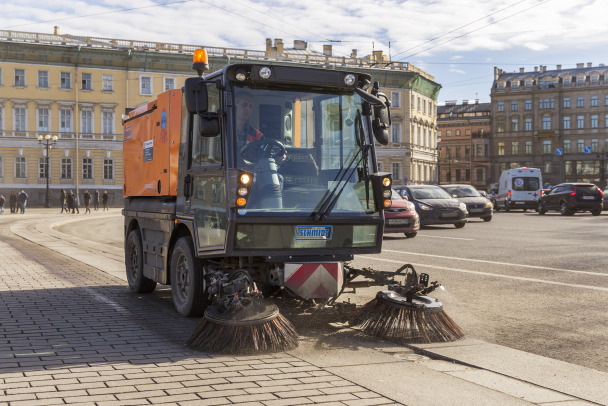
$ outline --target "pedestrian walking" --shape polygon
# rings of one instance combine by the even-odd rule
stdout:
[[[62,214],[65,210],[67,213],[66,201],[67,197],[65,189],[61,189],[60,203],[61,207],[61,212]]]
[[[73,212],[74,210],[73,211],[74,196],[72,190],[69,190],[66,198],[67,208],[67,213]]]
[[[17,198],[14,192],[12,190],[9,198],[9,202],[10,210],[12,214],[16,213],[17,199]]]
[[[85,214],[88,213],[92,212],[91,211],[89,207],[91,200],[91,196],[88,190],[86,190],[84,194],[84,199],[85,209]]]
[[[23,214],[24,214],[26,209],[27,203],[29,197],[27,193],[22,189],[22,191],[18,194],[17,199],[18,205],[22,215]]]
[[[108,190],[104,191],[102,198],[103,210],[109,210],[108,205],[108,196],[107,191]]]
[[[93,200],[94,210],[97,211],[99,207],[100,198],[98,189],[97,191],[96,189],[93,195]]]
[[[3,194],[0,194],[0,214],[3,214],[4,212],[4,207],[6,200]]]
[[[79,214],[79,198],[77,194],[75,194],[74,197],[73,202],[73,206],[72,213],[73,215],[76,211],[76,214]]]

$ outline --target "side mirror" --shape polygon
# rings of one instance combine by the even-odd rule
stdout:
[[[199,132],[200,136],[207,137],[214,137],[220,134],[221,131],[220,126],[219,117],[213,113],[208,115],[198,116],[199,124]]]
[[[184,92],[185,102],[188,112],[192,114],[208,112],[208,100],[207,83],[204,79],[195,77],[185,79]]]
[[[372,126],[375,138],[381,145],[387,145],[390,139],[389,131],[391,122],[390,113],[390,101],[386,95],[379,90],[379,82],[375,81],[372,89],[371,94],[375,96],[382,101],[382,105],[373,105],[373,117]]]

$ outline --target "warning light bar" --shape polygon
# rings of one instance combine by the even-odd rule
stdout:
[[[193,60],[192,69],[197,71],[199,77],[201,77],[204,71],[209,70],[208,55],[205,49],[195,49],[193,56]]]

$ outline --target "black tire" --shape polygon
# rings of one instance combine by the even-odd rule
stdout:
[[[462,228],[464,227],[466,223],[464,222],[460,222],[462,223],[456,223],[454,224],[455,228]]]
[[[591,214],[594,216],[599,216],[601,214],[602,210],[601,208],[598,208],[591,210]]]
[[[484,217],[482,218],[484,222],[488,222],[492,220],[492,216],[486,216],[488,217]]]
[[[504,206],[504,208],[505,212],[509,212],[510,210],[510,206],[509,202],[505,201]]]
[[[191,237],[182,237],[177,240],[171,255],[170,268],[171,290],[173,303],[178,313],[183,316],[188,317],[202,316],[210,301],[205,293],[206,287],[204,276],[204,269],[198,259],[194,257],[194,251]]]
[[[143,248],[140,231],[138,229],[134,229],[129,234],[125,246],[125,260],[127,281],[131,290],[137,293],[151,293],[155,288],[157,283],[143,275]]]
[[[560,214],[564,216],[569,215],[571,214],[570,210],[569,210],[565,201],[562,201],[560,204]]]
[[[407,238],[412,238],[416,237],[417,233],[416,231],[412,232],[408,232],[404,233]]]
[[[538,209],[537,210],[539,214],[540,215],[544,215],[546,212],[547,211],[543,203],[541,201],[538,205]]]

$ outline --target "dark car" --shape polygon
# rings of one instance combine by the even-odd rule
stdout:
[[[606,186],[603,192],[603,210],[608,210],[608,186]]]
[[[560,211],[562,215],[572,215],[577,212],[584,211],[589,211],[595,216],[600,215],[602,210],[603,200],[603,193],[596,185],[589,183],[565,183],[554,186],[548,193],[544,193],[539,200],[537,212],[542,215],[551,210],[555,210]]]
[[[491,221],[493,212],[493,205],[491,201],[485,197],[481,195],[479,191],[472,186],[464,184],[453,184],[449,185],[439,185],[453,197],[464,203],[467,208],[469,218],[474,217],[478,217],[482,219],[486,222]]]
[[[404,233],[407,238],[415,238],[420,227],[420,218],[415,209],[415,205],[406,198],[402,196],[394,190],[392,192],[392,206],[388,209],[384,209],[385,219],[384,233]]]
[[[399,194],[406,197],[415,204],[416,210],[420,217],[421,226],[447,224],[452,224],[457,228],[464,227],[467,221],[468,214],[465,204],[454,198],[443,189],[437,186],[431,185],[412,185],[395,188]]]

